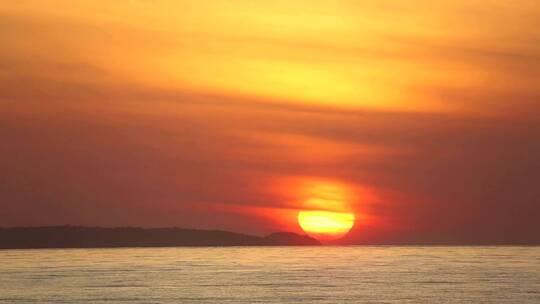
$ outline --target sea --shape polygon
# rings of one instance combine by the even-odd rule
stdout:
[[[254,303],[502,303],[540,303],[540,247],[474,247],[330,246],[290,247],[234,247],[154,248],[68,249],[25,250],[0,250],[0,303]]]

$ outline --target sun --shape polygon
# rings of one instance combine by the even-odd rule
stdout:
[[[308,234],[322,240],[328,240],[340,238],[347,234],[354,225],[355,219],[354,213],[348,213],[313,210],[307,211],[300,211],[298,215],[298,222],[302,229]]]
[[[337,239],[346,235],[353,227],[355,223],[355,215],[349,206],[348,201],[351,198],[343,188],[335,185],[325,184],[320,184],[315,187],[310,189],[309,193],[311,197],[304,201],[302,208],[298,214],[298,223],[305,233],[322,241],[328,241]]]

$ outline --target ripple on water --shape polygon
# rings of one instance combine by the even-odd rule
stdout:
[[[508,303],[540,303],[540,247],[336,247],[296,247],[174,248],[151,248],[0,251],[0,303],[235,303]]]

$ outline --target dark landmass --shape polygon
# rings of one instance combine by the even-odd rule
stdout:
[[[224,231],[212,230],[202,230],[171,228],[138,228],[134,227],[112,228],[65,226],[52,226],[50,227],[26,227],[0,228],[0,249],[61,248],[97,248],[120,247],[164,247],[197,246],[287,246],[320,245],[319,241],[310,237],[287,232],[275,233],[265,237],[260,237]]]

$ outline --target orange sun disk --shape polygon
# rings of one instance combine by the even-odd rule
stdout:
[[[352,211],[348,203],[351,199],[350,195],[345,188],[339,185],[322,183],[310,188],[310,198],[304,201],[302,209],[298,214],[298,223],[305,233],[322,241],[336,240],[346,235],[354,225],[355,221],[355,215]]]
[[[311,210],[307,211],[300,211],[298,215],[298,221],[300,226],[306,233],[324,241],[336,239],[342,237],[349,232],[354,225],[355,219],[355,215],[352,213],[335,212],[316,210]]]

